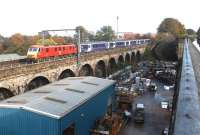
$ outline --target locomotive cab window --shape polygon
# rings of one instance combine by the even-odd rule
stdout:
[[[40,48],[29,48],[28,51],[31,52],[38,52],[38,49]]]

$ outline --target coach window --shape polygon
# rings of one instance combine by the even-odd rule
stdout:
[[[55,48],[55,51],[57,51],[57,48]]]
[[[63,50],[65,50],[65,47],[63,47]]]
[[[61,51],[61,47],[59,47],[59,51]]]
[[[40,52],[40,48],[38,48],[38,52]]]
[[[50,51],[48,50],[50,49],[46,48],[46,52]]]

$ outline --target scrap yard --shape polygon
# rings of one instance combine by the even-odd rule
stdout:
[[[148,134],[157,135],[168,135],[171,119],[173,103],[174,92],[176,80],[176,76],[177,62],[147,62],[145,61],[138,64],[137,68],[126,68],[123,72],[119,72],[112,77],[112,79],[116,80],[116,85],[115,89],[116,93],[116,109],[113,113],[106,116],[98,121],[96,125],[92,135],[150,135]]]

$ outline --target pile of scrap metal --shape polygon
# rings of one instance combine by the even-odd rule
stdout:
[[[91,131],[91,135],[118,135],[120,131],[120,130],[123,126],[123,122],[122,117],[119,116],[115,114],[114,114],[111,116],[108,115],[96,121],[95,124],[94,128]]]
[[[166,69],[168,70],[160,71],[156,71],[156,75],[155,75],[158,80],[163,83],[166,84],[170,85],[175,83],[176,79],[176,70],[174,69]]]
[[[130,110],[132,107],[132,103],[134,99],[134,92],[125,90],[122,90],[118,91],[116,95],[117,97],[117,105],[119,110],[123,112],[125,110]]]
[[[154,83],[150,83],[149,87],[148,85],[148,90],[151,91],[155,92],[157,89],[157,85]]]

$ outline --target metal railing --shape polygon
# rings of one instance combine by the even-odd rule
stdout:
[[[200,135],[200,112],[199,101],[197,84],[195,78],[195,76],[192,64],[190,53],[188,46],[189,44],[189,40],[187,39],[185,39],[183,54],[182,67],[180,82],[179,91],[177,96],[178,96],[176,104],[175,116],[174,125],[173,135]]]

